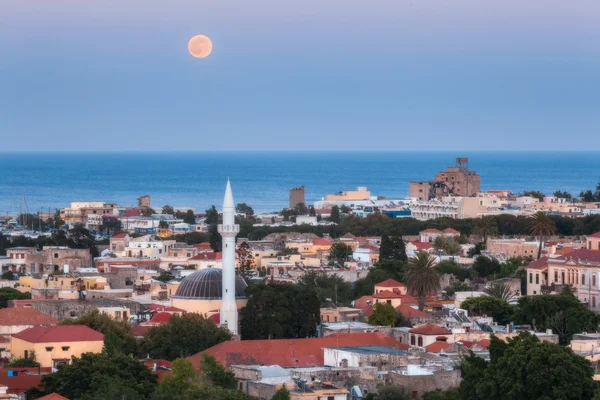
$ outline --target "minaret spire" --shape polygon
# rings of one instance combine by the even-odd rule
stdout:
[[[222,211],[223,217],[223,223],[218,226],[218,230],[222,237],[222,302],[220,312],[220,317],[221,325],[226,327],[235,335],[237,335],[238,329],[238,313],[236,301],[235,284],[236,275],[235,266],[235,237],[239,232],[239,225],[235,224],[235,208],[230,181],[228,176]]]

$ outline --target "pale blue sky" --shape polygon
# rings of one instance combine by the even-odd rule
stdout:
[[[600,150],[600,1],[596,0],[360,0],[246,1],[206,0],[1,0],[0,15],[0,150],[429,150]],[[187,52],[187,41],[196,34],[205,34],[213,40],[213,53],[206,60],[193,59]]]

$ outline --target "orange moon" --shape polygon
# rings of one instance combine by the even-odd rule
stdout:
[[[207,36],[203,35],[198,35],[191,38],[188,44],[188,48],[189,52],[193,57],[202,59],[210,55],[212,51],[212,42]]]

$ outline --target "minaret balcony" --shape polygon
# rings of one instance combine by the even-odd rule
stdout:
[[[219,224],[217,228],[219,233],[235,233],[235,234],[239,233],[240,229],[240,226],[237,224],[227,225]]]

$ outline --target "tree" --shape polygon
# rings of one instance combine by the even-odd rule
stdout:
[[[151,215],[156,214],[156,211],[153,209],[149,207],[142,207],[140,211],[143,216],[148,217],[153,216]]]
[[[275,394],[272,398],[271,400],[290,400],[290,393],[287,389],[287,388],[284,382],[281,388],[278,389]]]
[[[4,288],[0,288],[0,308],[7,308],[9,300],[14,300],[31,299],[31,293],[23,293],[13,288],[6,287]]]
[[[454,256],[460,255],[462,251],[461,245],[460,244],[457,240],[453,239],[448,239],[450,240],[447,240],[444,247],[444,251],[447,255]]]
[[[505,301],[509,303],[516,297],[509,285],[504,283],[494,283],[484,290],[484,294],[485,293],[489,296],[497,298]]]
[[[469,271],[459,265],[453,261],[449,260],[443,260],[436,266],[440,274],[451,274],[459,280],[462,281],[469,277]]]
[[[305,203],[298,203],[294,208],[292,211],[292,214],[295,215],[305,215],[309,213],[308,207],[307,207]]]
[[[474,315],[486,315],[492,317],[500,324],[508,323],[512,317],[512,307],[504,300],[486,295],[484,296],[472,297],[462,302],[461,308],[467,310]]]
[[[506,345],[490,346],[491,362],[477,361],[479,370],[472,368],[462,374],[461,391],[465,398],[475,398],[495,400],[506,399],[524,400],[539,399],[589,400],[593,399],[596,391],[596,384],[593,378],[594,371],[589,362],[584,358],[574,354],[569,348],[546,342],[540,342],[536,336],[523,331],[515,339],[509,339]],[[492,336],[492,342],[500,341]]]
[[[445,292],[448,297],[452,297],[457,292],[465,291],[469,291],[473,289],[472,288],[471,286],[465,283],[459,282],[454,282],[454,283],[444,289]]]
[[[353,251],[351,247],[341,242],[337,242],[332,244],[329,252],[328,259],[330,265],[343,265],[349,258],[352,255]]]
[[[501,268],[497,278],[511,277],[516,275],[519,268],[525,265],[521,258],[516,257],[512,257],[501,264]]]
[[[204,377],[210,381],[212,385],[225,389],[237,389],[237,381],[233,372],[225,369],[220,363],[218,363],[214,357],[207,354],[203,354],[200,363],[200,369]]]
[[[525,191],[523,192],[523,196],[528,196],[533,197],[539,200],[539,201],[543,201],[545,197],[545,194],[539,191],[531,190],[527,191]]]
[[[17,280],[15,279],[19,276],[10,270],[5,272],[1,274],[1,279],[6,280]]]
[[[36,361],[35,351],[30,351],[27,357],[19,358],[13,358],[7,363],[6,363],[4,367],[9,368],[32,368],[39,367],[40,363]]]
[[[337,305],[349,305],[354,299],[352,287],[352,284],[344,280],[340,277],[336,275],[329,275],[324,272],[307,271],[300,279],[299,283],[314,288],[317,294],[320,304],[326,304],[332,302]]]
[[[196,219],[194,211],[190,209],[188,209],[185,213],[183,217],[183,222],[192,225],[196,223]]]
[[[436,265],[435,258],[424,252],[420,252],[409,259],[404,271],[404,281],[411,293],[416,296],[419,302],[419,310],[423,310],[426,296],[436,293],[440,290],[440,277]]]
[[[338,223],[338,225],[341,221],[340,209],[339,208],[337,205],[334,205],[331,210],[330,218],[329,218],[331,222]]]
[[[159,277],[156,279],[159,280],[161,282],[166,283],[171,281],[175,278],[174,277],[171,271],[167,270],[161,270]]]
[[[552,329],[559,337],[559,343],[564,344],[568,344],[573,334],[585,331],[597,331],[600,320],[599,315],[591,311],[575,297],[567,292],[557,295],[545,295],[521,297],[518,302],[515,314],[516,323],[526,324],[530,324],[537,330]]]
[[[96,308],[79,317],[74,319],[67,319],[62,321],[60,325],[85,325],[107,336],[111,332],[115,334],[120,340],[120,351],[125,354],[137,354],[137,343],[131,331],[131,327],[127,321],[113,319],[108,315],[101,313]]]
[[[411,398],[407,390],[401,386],[395,385],[383,385],[377,388],[377,396],[370,398],[378,400],[408,400]],[[365,399],[369,399],[368,395]]]
[[[178,358],[173,363],[171,369],[172,373],[165,376],[153,396],[153,400],[172,399],[176,399],[183,398],[190,387],[198,381],[198,373],[189,360],[182,358]]]
[[[162,214],[173,215],[175,214],[175,211],[173,207],[169,205],[164,205],[162,209]]]
[[[294,247],[284,247],[277,252],[277,256],[284,256],[295,255],[299,255],[299,253],[298,248]]]
[[[238,252],[237,250],[238,258],[238,264],[237,271],[240,276],[247,282],[254,274],[254,258],[248,242],[244,240],[238,247]]]
[[[210,208],[205,211],[205,223],[208,225],[215,225],[219,223],[219,214],[215,206],[213,204]]]
[[[426,392],[422,397],[422,400],[461,400],[463,399],[458,388],[442,391],[438,390],[430,392]]]
[[[171,360],[178,358],[187,357],[202,351],[215,345],[231,339],[231,335],[228,329],[224,327],[217,327],[214,322],[203,315],[192,313],[181,315],[173,315],[168,323],[163,325],[152,327],[146,334],[140,343],[144,354],[149,354],[150,357]]]
[[[369,317],[367,322],[371,325],[384,326],[388,326],[392,327],[395,326],[397,315],[396,311],[391,304],[383,303],[376,303],[373,308],[373,313]]]
[[[565,191],[556,190],[553,194],[554,197],[567,199],[568,200],[572,200],[572,198],[573,196],[569,193]]]
[[[79,358],[73,357],[71,364],[59,366],[58,372],[42,376],[41,386],[43,394],[58,393],[63,396],[72,399],[83,399],[87,396],[93,396],[106,388],[110,382],[119,387],[128,389],[142,398],[149,398],[156,388],[156,378],[146,366],[135,359],[120,353],[113,354],[103,353],[85,353]]]
[[[247,304],[240,312],[241,335],[243,340],[260,339],[273,339],[314,337],[316,333],[316,326],[320,318],[320,304],[316,290],[310,285],[299,283],[297,284],[284,284],[254,285],[247,288],[246,294],[248,298]]]
[[[539,259],[541,256],[543,245],[543,238],[554,235],[556,231],[556,226],[554,221],[546,214],[540,211],[539,211],[533,215],[532,220],[530,227],[530,233],[534,236],[539,236],[539,243],[538,254],[537,258]]]
[[[236,206],[236,213],[241,214],[243,214],[246,218],[250,218],[254,215],[254,211],[253,208],[245,203],[238,203]]]
[[[472,269],[478,274],[476,275],[482,278],[485,278],[491,275],[499,273],[501,268],[500,263],[495,259],[485,256],[480,255],[476,259],[474,263]]]
[[[99,253],[96,245],[95,238],[83,225],[77,224],[72,229],[68,231],[67,236],[70,241],[69,247],[77,249],[89,249],[92,257],[97,257]]]
[[[217,252],[221,251],[222,243],[221,237],[219,232],[218,231],[218,225],[214,224],[209,226],[209,236],[210,234],[209,241],[210,245],[213,251]]]
[[[381,239],[380,251],[379,253],[380,255],[379,260],[392,261],[407,261],[407,257],[406,253],[405,244],[401,237],[390,237],[384,234]]]

